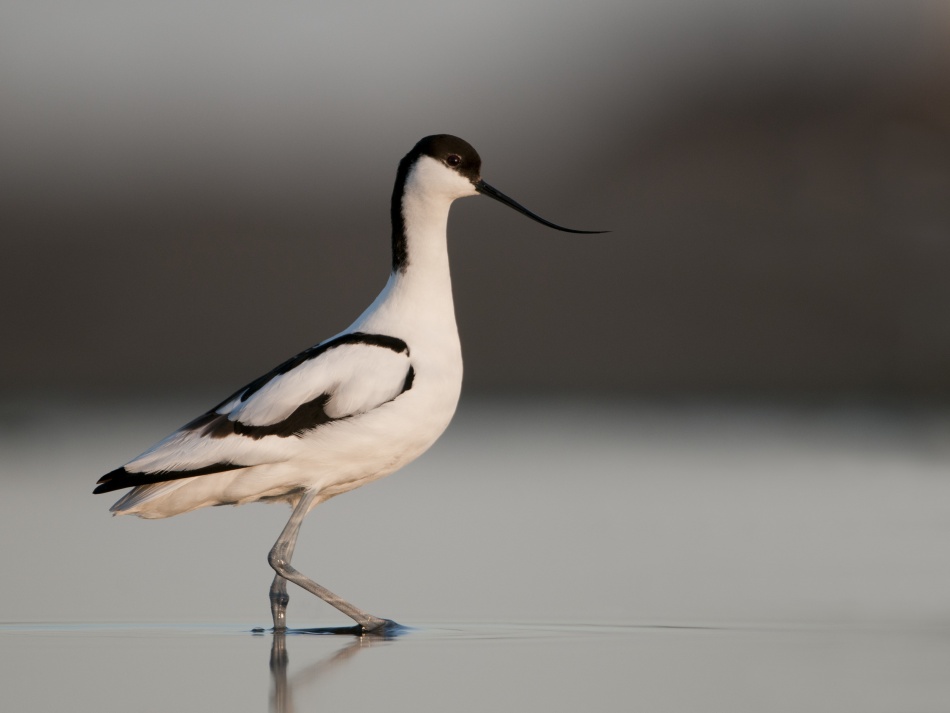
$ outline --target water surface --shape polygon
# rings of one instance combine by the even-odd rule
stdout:
[[[0,446],[0,567],[4,573],[0,615],[0,710],[80,710],[394,710],[946,711],[950,690],[950,419],[945,412],[813,408],[779,409],[572,402],[469,402],[434,451],[399,474],[319,506],[304,525],[294,565],[360,606],[412,628],[394,641],[293,633],[284,639],[251,631],[269,625],[267,552],[290,512],[282,506],[219,507],[158,522],[108,516],[109,496],[90,495],[96,477],[136,454],[207,404],[169,400],[146,413],[130,403],[102,407],[33,403],[7,406]],[[292,589],[288,618],[293,627],[343,626],[349,622],[309,595]]]

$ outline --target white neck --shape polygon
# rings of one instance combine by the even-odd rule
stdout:
[[[388,331],[403,338],[411,336],[410,332],[432,334],[445,333],[456,334],[455,318],[447,244],[447,223],[451,204],[460,194],[458,184],[438,180],[446,172],[441,164],[429,158],[418,162],[407,177],[401,204],[407,251],[405,264],[391,274],[387,285],[377,299],[353,326],[366,331]]]

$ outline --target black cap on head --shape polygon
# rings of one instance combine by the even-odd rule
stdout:
[[[440,134],[426,137],[420,140],[403,160],[410,165],[423,155],[433,158],[443,163],[475,183],[480,178],[481,160],[479,155],[473,147],[461,138],[446,134]]]

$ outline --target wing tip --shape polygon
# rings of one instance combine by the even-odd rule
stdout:
[[[251,466],[224,462],[220,462],[196,468],[181,470],[130,472],[123,466],[101,477],[92,494],[101,494],[128,487],[134,487],[159,483],[199,476],[215,474],[228,471],[245,469]]]
[[[93,494],[100,494],[109,492],[123,488],[132,485],[128,481],[130,474],[123,466],[112,471],[102,476],[97,482],[97,487],[93,490]]]

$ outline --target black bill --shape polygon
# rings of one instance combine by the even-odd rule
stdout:
[[[482,180],[478,180],[475,184],[476,191],[483,195],[490,197],[518,211],[539,223],[554,229],[565,232],[583,234],[596,234],[610,231],[595,231],[577,230],[564,227],[555,224],[542,218],[491,186]]]

